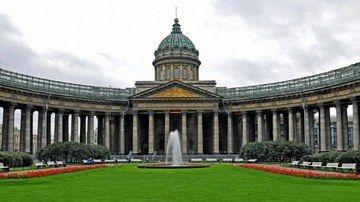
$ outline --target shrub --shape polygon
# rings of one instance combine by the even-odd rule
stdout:
[[[300,144],[292,142],[282,141],[273,142],[272,140],[267,142],[255,142],[249,143],[242,147],[240,151],[240,156],[247,159],[254,158],[261,162],[287,162],[293,160],[293,159],[298,160],[305,155],[313,154],[310,147],[304,144]]]
[[[12,167],[29,166],[32,164],[32,159],[30,155],[31,154],[20,152],[0,152],[0,163],[1,161],[4,165]]]
[[[100,159],[104,159],[109,158],[110,154],[110,150],[104,147],[99,145],[92,145],[80,143],[72,142],[67,142],[63,143],[54,143],[47,146],[37,151],[36,155],[37,159],[46,161],[53,160],[51,161],[59,160],[63,160],[68,163],[75,162],[80,162],[84,159],[93,158]]]

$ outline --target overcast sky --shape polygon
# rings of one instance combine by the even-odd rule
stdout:
[[[360,1],[341,0],[335,1],[328,0],[270,1],[211,0],[207,1],[181,0],[146,1],[126,0],[86,0],[0,0],[0,67],[9,70],[56,80],[85,84],[118,87],[133,87],[136,80],[154,80],[154,70],[152,64],[154,52],[161,40],[170,33],[174,17],[174,7],[178,6],[178,15],[183,33],[191,39],[200,53],[201,66],[200,71],[200,80],[216,80],[219,86],[236,87],[285,80],[327,71],[352,64],[360,61]]]

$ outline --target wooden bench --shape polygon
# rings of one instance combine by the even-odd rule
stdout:
[[[234,161],[234,163],[243,163],[244,161],[244,159],[242,158],[235,158]]]
[[[300,164],[298,165],[301,167],[308,167],[311,163],[312,162],[304,161]]]
[[[293,166],[298,166],[299,165],[299,161],[293,161],[288,165]]]
[[[307,166],[311,169],[312,168],[321,168],[322,164],[322,162],[311,162],[313,163]]]
[[[105,161],[103,162],[108,163],[116,163],[116,159],[105,159]]]
[[[42,162],[35,162],[34,164],[38,170],[40,168],[44,168],[47,166]]]
[[[57,167],[57,164],[53,161],[49,161],[45,164],[49,167]]]
[[[217,162],[217,159],[215,158],[206,158],[206,160],[204,161],[209,162],[213,162],[211,163]]]
[[[104,162],[100,159],[95,159],[92,161],[96,164],[98,163],[102,163]]]
[[[140,159],[131,159],[131,161],[129,162],[134,163],[141,163],[143,161]]]
[[[10,170],[11,169],[7,166],[3,166],[5,165],[2,163],[0,163],[0,170],[2,171],[9,172]]]
[[[355,171],[356,167],[356,163],[342,163],[341,167],[337,168],[340,169],[342,171],[348,170],[349,171]]]
[[[256,163],[257,161],[257,159],[249,159],[248,162],[251,163]]]
[[[56,166],[60,166],[61,168],[61,166],[66,167],[66,163],[65,163],[62,161],[56,161],[54,162],[58,165]]]
[[[193,163],[197,163],[202,162],[202,159],[200,158],[194,158],[190,159],[190,162]]]
[[[116,159],[116,162],[119,163],[128,163],[128,160],[126,159]]]
[[[233,159],[231,158],[226,158],[222,159],[222,162],[225,163],[232,163],[233,161]]]
[[[337,169],[339,164],[340,163],[327,163],[324,167],[325,169],[330,170],[330,169],[333,170]]]

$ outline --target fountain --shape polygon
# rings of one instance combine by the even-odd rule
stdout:
[[[154,163],[148,164],[142,163],[144,164],[138,164],[137,167],[142,168],[200,168],[209,167],[209,164],[199,164],[190,163],[192,164],[183,163],[182,158],[181,148],[181,144],[178,130],[176,130],[170,132],[166,149],[165,163]]]

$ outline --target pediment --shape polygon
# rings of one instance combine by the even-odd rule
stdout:
[[[203,99],[201,98],[208,99],[206,98],[214,99],[218,99],[220,96],[216,94],[197,87],[178,81],[171,81],[167,83],[145,91],[134,95],[129,98],[132,99],[152,99],[150,100],[157,99],[192,99],[190,98],[199,99]]]

